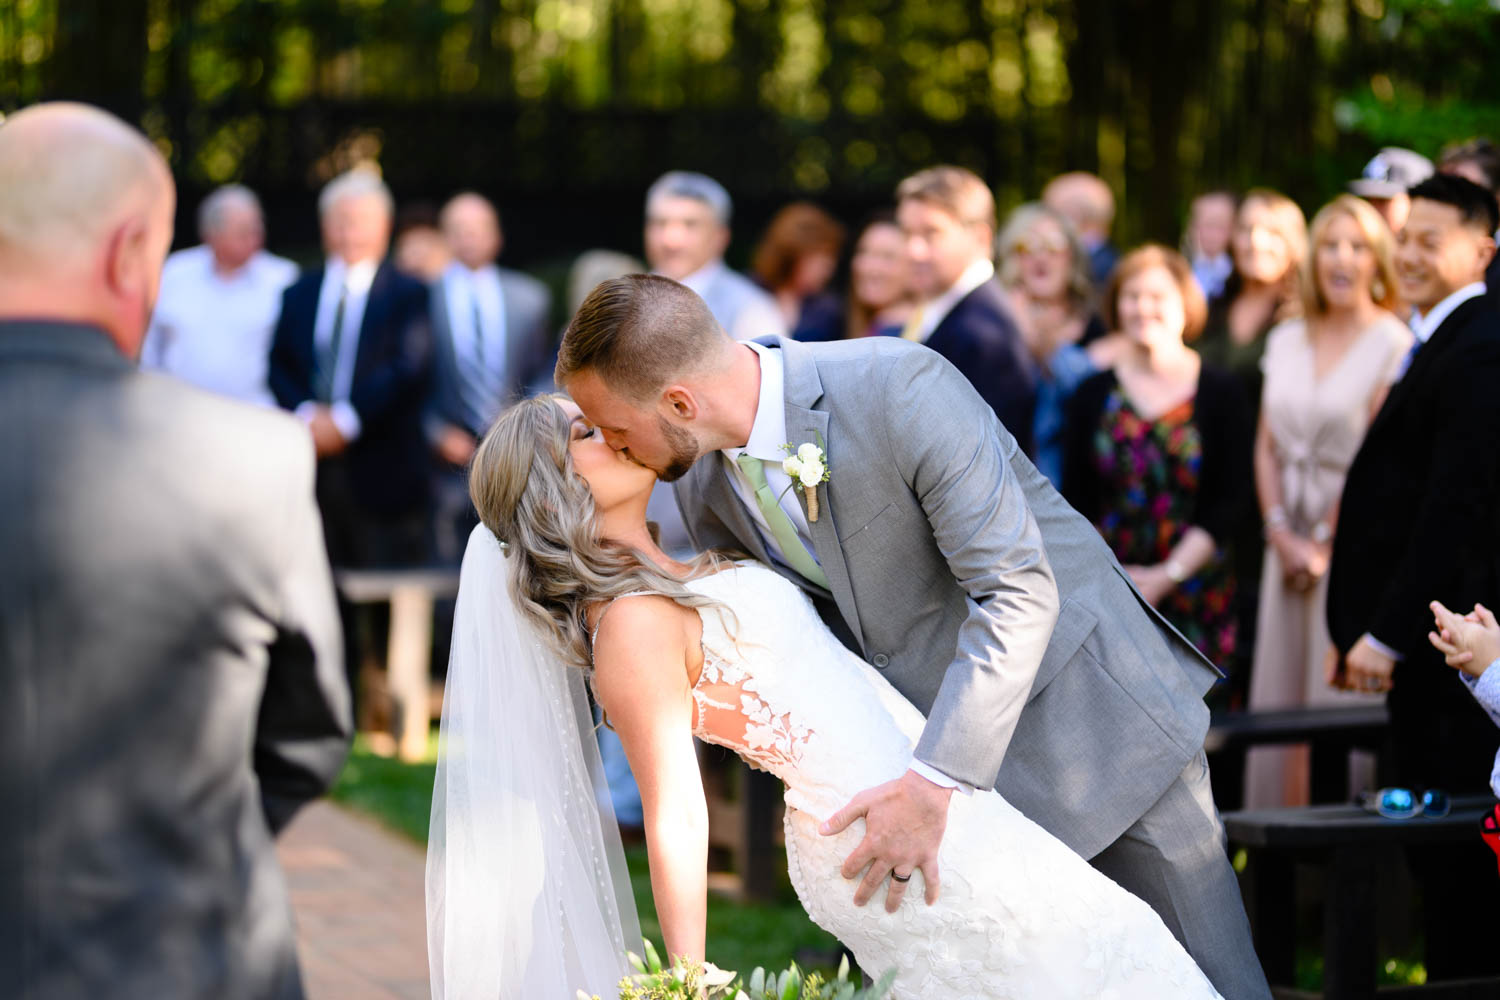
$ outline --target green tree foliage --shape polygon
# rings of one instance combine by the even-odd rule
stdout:
[[[808,194],[851,209],[876,204],[909,170],[940,160],[969,164],[989,179],[1006,205],[1035,195],[1046,178],[1064,169],[1095,169],[1120,195],[1122,239],[1174,238],[1180,213],[1193,192],[1209,186],[1271,184],[1312,206],[1334,192],[1380,144],[1405,144],[1434,156],[1442,144],[1493,128],[1500,100],[1487,79],[1500,51],[1500,16],[1491,0],[842,0],[109,0],[8,0],[0,5],[0,110],[55,95],[93,99],[143,123],[191,187],[241,178],[276,192],[306,191],[351,159],[375,155],[406,188],[430,194],[478,183],[545,199],[563,191],[637,200],[646,182],[670,165],[714,171],[752,206]]]

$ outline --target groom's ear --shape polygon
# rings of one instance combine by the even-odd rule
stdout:
[[[663,390],[660,405],[665,415],[681,420],[694,420],[699,415],[700,407],[694,393],[685,386],[673,384]]]

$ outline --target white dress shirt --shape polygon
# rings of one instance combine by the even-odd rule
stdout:
[[[785,383],[784,360],[780,350],[774,350],[752,342],[744,343],[759,356],[761,373],[759,400],[750,436],[745,446],[721,450],[727,470],[737,494],[746,507],[772,557],[789,569],[788,564],[778,558],[779,548],[755,497],[755,490],[736,462],[741,453],[762,460],[767,482],[812,558],[817,560],[808,523],[791,480],[781,465],[788,456],[782,445],[789,443],[800,444],[804,442],[788,442],[785,418]]]
[[[942,321],[961,300],[995,275],[993,263],[989,258],[981,258],[972,262],[949,289],[920,306],[920,321],[918,327],[918,342],[925,343]]]
[[[791,480],[781,465],[788,455],[782,445],[791,443],[794,447],[806,442],[788,441],[785,417],[785,367],[781,351],[752,342],[744,342],[760,359],[761,380],[756,414],[746,446],[721,450],[727,474],[761,535],[767,551],[777,563],[788,565],[778,557],[780,550],[756,501],[754,488],[736,462],[741,453],[762,460],[767,482],[812,558],[817,561],[808,523]],[[957,789],[965,794],[972,792],[972,786],[952,778],[914,757],[909,767],[916,773],[942,787]]]
[[[141,367],[166,372],[210,391],[270,408],[276,404],[267,382],[271,341],[280,310],[282,291],[298,277],[296,264],[261,250],[239,269],[227,275],[216,271],[211,248],[201,244],[172,254],[164,265],[159,294],[142,351]]]
[[[329,410],[331,418],[346,441],[351,442],[359,437],[362,427],[358,414],[349,402],[362,323],[371,286],[380,264],[378,260],[364,261],[351,266],[337,257],[328,259],[319,296],[314,329],[314,352],[315,356],[329,344],[333,335],[333,325],[340,297],[347,290],[343,314],[338,356],[335,361]],[[319,405],[316,401],[307,401],[297,407],[297,415],[310,422]]]
[[[1414,320],[1412,327],[1417,343],[1414,351],[1426,344],[1433,334],[1459,306],[1470,299],[1487,294],[1484,282],[1474,282],[1460,288],[1443,299],[1424,315],[1420,315]],[[1404,659],[1404,655],[1368,632],[1363,637],[1372,648],[1389,658],[1399,663]]]

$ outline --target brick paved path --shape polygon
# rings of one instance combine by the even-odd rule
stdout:
[[[298,948],[308,1000],[429,1000],[424,917],[424,853],[419,847],[365,819],[322,800],[303,809],[279,839],[278,853],[287,875],[298,928]]]

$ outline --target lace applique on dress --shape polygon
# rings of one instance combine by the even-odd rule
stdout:
[[[813,735],[810,730],[794,721],[791,713],[776,714],[762,697],[754,678],[740,665],[718,656],[705,646],[702,673],[692,691],[697,710],[694,731],[700,739],[729,748],[762,770],[780,774],[783,768],[801,763],[802,751]]]

